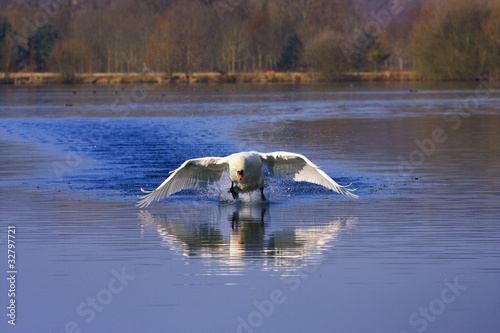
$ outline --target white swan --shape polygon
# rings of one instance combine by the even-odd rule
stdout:
[[[261,153],[251,151],[237,153],[224,157],[207,157],[187,160],[177,169],[154,191],[148,191],[141,189],[141,191],[148,194],[139,198],[138,207],[146,207],[154,201],[158,201],[179,191],[192,188],[198,184],[219,181],[225,171],[229,169],[230,178],[232,182],[230,191],[234,199],[238,198],[238,193],[260,189],[262,200],[266,200],[263,192],[264,188],[264,176],[262,171],[263,165],[274,175],[297,181],[303,181],[318,184],[341,194],[354,198],[359,197],[351,192],[354,190],[338,184],[304,156],[299,154],[286,152]]]

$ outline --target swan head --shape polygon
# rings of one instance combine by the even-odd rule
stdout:
[[[238,180],[242,180],[245,175],[247,160],[246,162],[245,156],[239,155],[234,161],[234,166],[233,164],[234,169],[232,170],[236,169],[236,173]]]

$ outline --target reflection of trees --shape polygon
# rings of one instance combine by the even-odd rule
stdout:
[[[272,205],[250,204],[242,204],[216,208],[212,206],[192,207],[191,211],[185,211],[181,214],[169,216],[162,214],[153,215],[148,212],[140,212],[140,218],[144,221],[144,226],[156,229],[164,244],[186,257],[204,259],[210,266],[231,267],[240,267],[250,263],[260,265],[268,269],[288,269],[294,266],[320,261],[325,250],[332,246],[333,242],[344,228],[353,226],[355,219],[351,218],[336,218],[332,220],[323,220],[328,217],[314,218],[314,223],[309,215],[314,211],[314,207],[301,207],[302,214],[295,211],[285,211]]]

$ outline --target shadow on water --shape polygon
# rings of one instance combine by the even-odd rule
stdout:
[[[306,265],[317,264],[323,260],[343,232],[348,232],[355,227],[357,217],[334,216],[331,208],[322,204],[286,205],[263,203],[240,202],[234,203],[183,205],[176,205],[168,209],[168,213],[151,213],[147,211],[140,211],[139,216],[143,223],[143,229],[154,229],[161,238],[162,244],[173,250],[180,256],[186,259],[201,259],[210,274],[218,275],[233,274],[243,274],[246,269],[259,269],[275,271],[287,271],[294,270]]]

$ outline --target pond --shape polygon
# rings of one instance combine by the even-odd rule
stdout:
[[[500,90],[487,83],[352,83],[329,85],[298,85],[86,86],[0,87],[0,214],[3,251],[7,252],[8,228],[15,229],[15,297],[8,296],[9,280],[0,283],[1,303],[7,306],[15,298],[16,328],[11,327],[6,307],[1,331],[36,332],[228,332],[496,332],[500,331]],[[360,198],[353,200],[316,185],[274,178],[267,174],[265,192],[268,202],[261,202],[259,193],[251,193],[234,202],[228,190],[232,182],[226,174],[219,183],[177,193],[146,208],[135,207],[142,188],[152,190],[188,158],[222,156],[249,149],[263,152],[288,151],[305,155],[341,185],[352,184]],[[5,255],[2,264],[5,276],[9,270]]]

